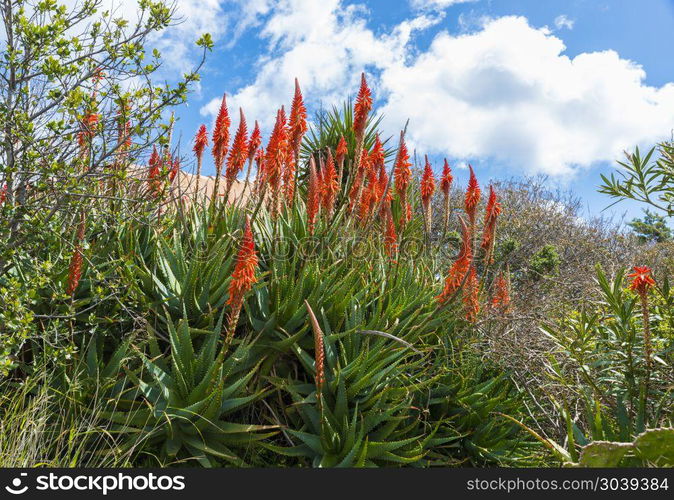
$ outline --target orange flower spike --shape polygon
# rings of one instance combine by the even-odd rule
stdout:
[[[74,248],[70,263],[66,287],[66,294],[72,297],[74,294],[79,284],[81,278],[82,272],[83,257],[82,244],[85,233],[85,217],[82,211],[80,218],[80,223],[75,237]]]
[[[172,183],[175,178],[178,174],[180,170],[180,157],[175,157],[177,158],[173,158],[170,162],[171,168],[169,172],[169,181]]]
[[[466,288],[464,292],[463,299],[464,309],[466,320],[470,322],[475,322],[480,311],[479,294],[479,283],[475,266],[471,265],[466,282]]]
[[[246,218],[244,233],[236,258],[236,262],[229,286],[229,295],[227,303],[231,308],[226,333],[225,344],[229,345],[234,334],[239,317],[245,294],[249,291],[257,280],[255,273],[258,263],[258,258],[256,253],[254,241],[249,219]]]
[[[385,160],[384,147],[377,132],[375,139],[375,143],[369,156],[369,161],[372,168],[378,170],[380,166],[384,164]]]
[[[494,242],[495,232],[497,219],[501,212],[501,205],[497,200],[497,196],[493,186],[490,186],[490,192],[486,208],[485,223],[483,233],[481,246],[487,253],[487,262],[491,264],[492,257],[492,253]]]
[[[481,196],[481,191],[479,187],[478,182],[474,173],[472,166],[469,165],[470,175],[468,187],[465,196],[465,209],[468,216],[471,227],[474,227],[476,216],[476,212]]]
[[[6,200],[8,191],[8,186],[6,182],[0,190],[0,206],[4,205],[4,204]]]
[[[472,251],[471,232],[463,218],[458,218],[461,226],[462,240],[458,256],[450,268],[447,275],[442,293],[435,298],[441,305],[447,302],[462,286],[464,279],[472,264],[473,255]]]
[[[331,151],[329,149],[326,162],[325,171],[322,177],[322,193],[321,197],[323,206],[329,216],[332,214],[338,191],[339,191],[338,176]]]
[[[288,144],[286,125],[286,115],[283,107],[278,111],[276,122],[268,143],[265,156],[265,180],[268,184],[272,193],[272,214],[276,215],[280,209],[279,204],[279,193],[283,172],[283,167],[287,160]]]
[[[240,122],[232,143],[232,146],[227,159],[227,165],[225,175],[227,182],[228,190],[236,179],[238,175],[242,170],[244,166],[249,153],[248,149],[247,126],[246,120],[242,110],[240,107]]]
[[[149,165],[148,180],[149,189],[155,197],[159,196],[161,189],[161,173],[162,161],[156,147],[154,145],[148,164]]]
[[[248,145],[248,160],[253,161],[261,145],[261,133],[258,122],[256,119],[253,131],[251,134]]]
[[[398,247],[397,240],[397,236],[391,210],[390,201],[385,206],[384,217],[386,221],[386,227],[384,239],[385,245],[385,250],[388,257],[393,261],[395,261]]]
[[[424,172],[422,176],[421,184],[420,188],[421,192],[422,203],[424,207],[428,207],[435,191],[436,186],[432,168],[428,160],[428,156],[425,156],[425,165]]]
[[[312,157],[309,162],[309,175],[307,199],[307,217],[308,231],[310,235],[313,235],[315,227],[316,218],[320,207],[320,187],[314,159]]]
[[[216,166],[222,166],[226,157],[229,145],[229,129],[231,125],[231,118],[230,118],[226,102],[226,95],[223,95],[223,97],[213,132],[212,143],[212,153]]]
[[[444,201],[443,230],[446,234],[449,225],[450,207],[450,195],[453,178],[447,159],[444,159],[443,171],[441,177],[440,188],[443,193]]]
[[[494,283],[494,294],[491,301],[492,308],[497,310],[503,314],[510,312],[510,306],[511,302],[508,282],[507,281],[502,272],[500,272]]]
[[[335,154],[337,163],[343,162],[348,152],[347,144],[343,134],[340,138]]]
[[[407,147],[403,137],[400,144],[398,153],[394,167],[394,179],[395,189],[403,204],[405,204],[407,192],[411,177],[411,169],[410,171],[411,164],[409,160],[410,159]]]
[[[245,294],[251,289],[253,284],[257,282],[255,274],[258,262],[250,221],[246,219],[243,237],[237,254],[235,267],[229,287],[229,297],[226,305],[234,305],[242,299]]]
[[[627,276],[632,280],[629,286],[629,289],[636,292],[641,296],[646,296],[648,292],[656,283],[652,276],[652,270],[647,266],[637,266],[633,268],[633,272]]]
[[[343,174],[343,169],[346,157],[348,153],[347,143],[343,135],[341,135],[335,153],[335,158],[338,170],[338,177],[337,181],[341,191],[341,189]]]
[[[369,112],[371,111],[373,103],[371,92],[367,84],[365,73],[361,73],[361,83],[358,95],[354,107],[354,114],[353,127],[357,141],[362,140],[364,134]]]
[[[201,161],[205,149],[208,145],[208,135],[206,125],[202,124],[199,129],[195,137],[194,142],[193,150],[198,161]]]
[[[440,186],[441,190],[445,196],[445,198],[449,196],[453,180],[453,176],[447,160],[448,159],[444,159],[444,164],[442,173]]]
[[[290,147],[294,155],[298,156],[302,138],[307,130],[306,116],[307,116],[306,108],[303,101],[303,98],[297,78],[295,78],[295,91],[291,107],[289,122],[289,129]]]

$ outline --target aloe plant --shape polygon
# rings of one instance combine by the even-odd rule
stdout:
[[[244,457],[257,442],[274,434],[274,426],[249,424],[240,421],[247,407],[264,396],[266,390],[248,391],[247,385],[256,372],[257,362],[250,358],[251,344],[243,341],[230,353],[219,343],[223,314],[212,329],[202,330],[189,327],[187,318],[183,318],[176,324],[168,323],[170,351],[167,355],[160,350],[157,333],[151,330],[148,355],[141,355],[142,365],[134,369],[125,368],[127,383],[113,394],[115,407],[104,414],[113,425],[114,432],[128,436],[116,451],[155,449],[161,463],[193,457],[206,467],[220,464],[245,465]]]

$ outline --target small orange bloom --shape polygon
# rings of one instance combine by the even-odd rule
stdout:
[[[637,292],[639,295],[644,296],[648,293],[648,290],[656,284],[651,274],[652,270],[647,266],[635,266],[632,273],[627,276],[632,279],[632,281],[629,286],[630,290]]]

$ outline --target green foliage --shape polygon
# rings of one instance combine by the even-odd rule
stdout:
[[[127,436],[118,446],[116,452],[139,449],[136,453],[154,453],[163,465],[173,460],[196,459],[203,465],[210,466],[226,463],[241,466],[246,462],[234,449],[249,450],[255,442],[268,437],[271,426],[253,425],[236,421],[236,415],[264,394],[263,390],[247,392],[247,386],[255,372],[255,363],[250,357],[250,345],[244,341],[228,355],[226,345],[218,346],[222,324],[222,314],[217,324],[207,331],[190,328],[185,317],[175,325],[168,321],[170,353],[165,355],[160,349],[157,334],[153,331],[149,343],[149,354],[141,357],[142,364],[136,369],[126,369],[127,383],[113,387],[112,399],[115,403],[114,408],[101,414],[112,423],[111,431]],[[120,369],[123,356],[119,355],[113,372]]]
[[[643,219],[635,218],[628,224],[632,229],[642,243],[660,243],[672,240],[672,233],[666,222],[665,217],[644,209],[644,215]]]
[[[555,275],[558,271],[561,259],[555,245],[547,244],[531,256],[529,263],[529,268],[536,276],[546,276]]]
[[[542,328],[564,356],[565,364],[556,356],[549,356],[550,375],[554,384],[569,387],[573,392],[579,414],[572,414],[572,400],[553,399],[565,423],[570,457],[576,461],[578,456],[577,447],[586,445],[592,441],[612,441],[627,442],[647,429],[663,426],[671,426],[674,403],[671,375],[672,352],[674,345],[670,330],[672,318],[672,298],[669,285],[666,279],[652,300],[660,305],[652,308],[651,336],[655,351],[653,373],[648,373],[645,355],[642,317],[640,313],[638,297],[625,289],[624,272],[619,272],[611,283],[599,268],[596,276],[602,293],[602,300],[592,308],[588,308],[561,321],[555,325],[549,324]]]
[[[603,183],[598,191],[618,200],[614,203],[627,199],[636,200],[666,213],[668,217],[674,216],[674,144],[670,142],[663,142],[657,147],[650,149],[643,157],[637,147],[633,153],[626,153],[626,161],[617,163],[624,168],[619,173],[608,176],[602,174]],[[657,157],[655,161],[651,160],[657,150]]]

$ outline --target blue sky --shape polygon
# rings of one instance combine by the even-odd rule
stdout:
[[[255,118],[261,122],[265,142],[277,108],[290,102],[294,75],[299,78],[310,112],[319,106],[337,103],[356,92],[358,76],[364,69],[375,92],[377,110],[385,114],[385,135],[396,135],[406,119],[410,118],[410,141],[420,155],[428,152],[438,169],[444,155],[454,167],[459,182],[466,184],[466,163],[474,164],[481,182],[538,173],[548,175],[551,187],[570,188],[584,199],[588,214],[598,214],[612,201],[596,193],[600,173],[611,172],[623,149],[639,144],[644,148],[668,136],[674,127],[674,69],[674,60],[669,52],[674,45],[674,0],[294,0],[181,0],[177,8],[186,21],[158,42],[167,58],[168,69],[189,67],[194,53],[187,43],[202,31],[211,31],[217,43],[202,71],[202,84],[179,114],[178,131],[184,151],[201,122],[211,127],[221,94],[226,91],[233,117],[241,105],[251,127]],[[605,212],[619,217],[626,211],[629,219],[641,212],[635,204],[622,204]]]

